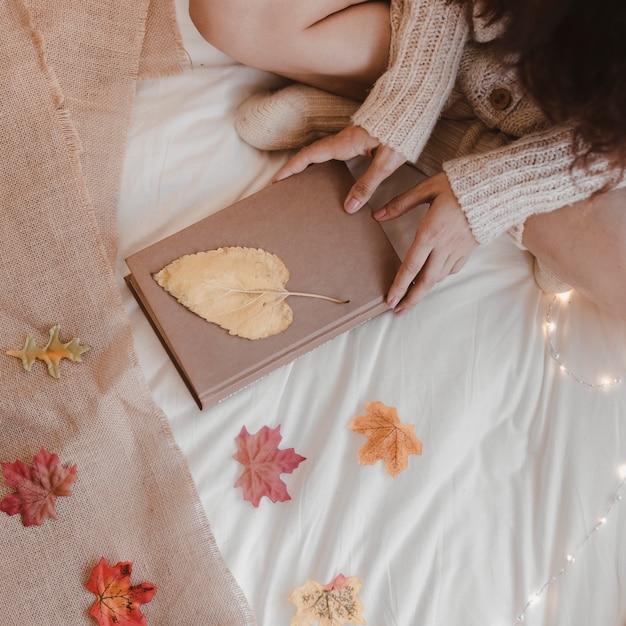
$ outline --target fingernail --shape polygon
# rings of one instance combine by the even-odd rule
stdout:
[[[400,308],[398,309],[394,309],[394,316],[395,314],[398,318],[399,317],[403,315],[407,312],[407,309]]]
[[[356,198],[352,197],[351,196],[346,203],[345,208],[346,212],[350,213],[354,213],[355,212],[360,208],[361,204]]]
[[[391,308],[395,308],[397,305],[399,301],[400,300],[396,297],[394,297],[389,300],[388,301],[388,306]]]
[[[385,209],[384,207],[379,209],[373,213],[373,217],[376,219],[380,219],[384,217],[387,213],[386,207]]]

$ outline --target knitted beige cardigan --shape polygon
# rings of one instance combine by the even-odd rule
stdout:
[[[551,126],[517,81],[514,71],[504,66],[493,53],[489,45],[498,30],[486,27],[478,17],[468,21],[463,5],[447,0],[391,0],[392,40],[388,70],[377,82],[366,100],[353,117],[353,122],[413,162],[418,161],[432,135],[440,134],[438,146],[448,144],[452,148],[440,160],[478,243],[487,243],[509,229],[520,246],[523,222],[530,215],[550,211],[586,198],[614,179],[616,174],[605,159],[597,158],[591,170],[570,169],[574,158],[571,128]],[[494,140],[483,144],[486,151],[464,149],[456,153],[450,124],[437,124],[458,101],[458,92],[462,93],[484,131],[491,134]],[[506,95],[506,106],[494,99],[497,90]],[[624,176],[616,187],[626,186]]]

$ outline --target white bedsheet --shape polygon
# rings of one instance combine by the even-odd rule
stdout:
[[[232,124],[236,107],[250,93],[277,83],[276,77],[238,65],[201,40],[186,15],[186,0],[177,0],[181,30],[195,69],[178,76],[144,82],[139,85],[120,196],[120,243],[117,276],[134,332],[138,355],[155,399],[169,419],[177,442],[185,454],[222,554],[248,599],[260,626],[287,626],[296,609],[286,598],[309,577],[326,584],[340,573],[361,579],[365,619],[370,626],[502,626],[523,623],[539,626],[623,626],[626,622],[626,522],[619,469],[626,461],[626,383],[598,389],[577,382],[551,357],[544,324],[551,297],[540,293],[532,278],[530,257],[505,237],[477,251],[460,273],[445,280],[417,307],[401,319],[387,313],[331,341],[209,409],[200,412],[123,282],[125,256],[266,185],[286,155],[257,152],[239,139]],[[574,294],[553,304],[553,343],[568,371],[591,383],[626,375],[626,335],[625,326]],[[293,448],[307,459],[291,474],[283,475],[292,500],[272,504],[266,497],[256,509],[233,486],[242,468],[234,459],[235,439],[243,425],[253,434],[263,426],[281,426],[282,448]],[[365,412],[365,403],[376,400],[397,408],[401,421],[413,424],[424,454],[410,457],[408,469],[392,479],[381,464],[360,466],[356,457],[366,438],[347,429],[350,419]],[[418,212],[389,225],[387,232],[401,254],[410,242]],[[383,189],[377,201],[417,179],[419,173],[406,166]]]

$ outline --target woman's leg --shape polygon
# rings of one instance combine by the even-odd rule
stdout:
[[[210,43],[239,62],[335,93],[361,101],[373,83],[387,67],[390,33],[388,0],[189,0],[189,15],[201,35]]]
[[[523,243],[542,264],[599,306],[626,320],[626,188],[601,195],[549,213],[536,215],[527,219],[524,229]]]

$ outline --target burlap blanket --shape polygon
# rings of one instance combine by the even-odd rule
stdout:
[[[41,525],[24,526],[20,515],[0,512],[0,625],[5,626],[96,625],[88,610],[97,597],[85,588],[94,567],[103,556],[109,564],[133,562],[131,584],[149,582],[158,588],[153,600],[141,608],[149,624],[169,626],[253,624],[249,607],[219,554],[186,465],[165,420],[152,400],[135,356],[132,337],[112,271],[116,243],[115,209],[126,137],[137,78],[181,71],[183,58],[171,0],[0,0],[0,348],[0,460],[4,465],[20,461],[29,466],[41,447],[58,455],[61,466],[77,466],[70,496],[56,498],[56,519],[46,518]],[[59,325],[62,343],[77,337],[92,348],[78,362],[62,359],[59,379],[50,376],[43,361],[35,361],[27,372],[21,360],[4,353],[22,348],[28,334],[42,348],[53,325]],[[15,490],[0,471],[0,501]]]

